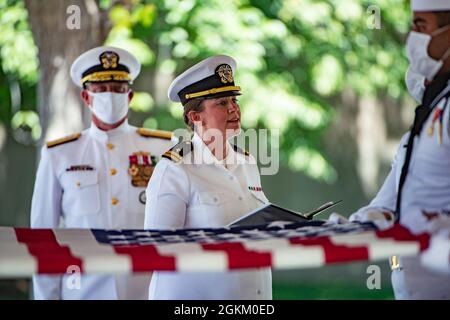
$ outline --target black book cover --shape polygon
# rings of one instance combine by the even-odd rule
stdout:
[[[328,202],[311,211],[307,213],[301,213],[284,208],[281,207],[272,203],[269,203],[257,209],[234,221],[228,225],[232,227],[241,226],[250,226],[267,224],[276,221],[299,222],[311,221],[313,217],[329,208],[330,208],[341,202],[342,200],[334,202]]]

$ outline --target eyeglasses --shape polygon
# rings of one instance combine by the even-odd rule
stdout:
[[[128,83],[91,83],[87,84],[86,89],[94,93],[108,92],[119,93],[126,93],[129,91],[129,87]]]

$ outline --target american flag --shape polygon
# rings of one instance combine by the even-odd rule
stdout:
[[[415,236],[402,226],[396,225],[389,230],[379,231],[371,224],[361,224],[353,223],[338,225],[328,225],[319,220],[299,223],[276,222],[263,226],[203,229],[153,230],[58,229],[39,229],[0,227],[0,277],[22,277],[34,274],[65,274],[69,268],[77,267],[83,273],[134,273],[161,270],[192,272],[217,272],[238,269],[269,267],[276,269],[313,268],[335,263],[343,263],[357,261],[373,261],[387,259],[393,255],[416,255],[427,249],[431,235],[423,234]]]

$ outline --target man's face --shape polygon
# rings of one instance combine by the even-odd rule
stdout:
[[[128,103],[130,102],[133,96],[133,91],[129,89],[129,84],[125,82],[105,82],[103,83],[87,83],[85,87],[81,92],[81,96],[86,106],[88,107],[92,104],[94,97],[88,92],[95,93],[110,92],[120,94],[128,94]],[[92,120],[95,125],[99,128],[106,131],[115,128],[125,121],[128,115],[126,115],[121,119],[115,123],[105,122],[101,120],[92,112]]]
[[[413,20],[412,31],[432,35],[436,30],[440,29],[436,15],[432,12],[413,12]],[[428,47],[428,53],[430,57],[436,60],[440,60],[449,47],[449,37],[450,31],[448,30],[443,32],[442,32],[433,37]]]
[[[438,22],[436,17],[434,13],[430,12],[413,12],[413,20],[412,31],[423,33],[430,35],[431,33],[439,28]]]

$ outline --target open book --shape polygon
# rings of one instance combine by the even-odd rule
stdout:
[[[313,210],[307,213],[301,213],[286,209],[271,203],[265,205],[230,223],[228,226],[243,226],[260,225],[270,223],[274,221],[302,222],[310,220],[316,215],[334,206],[342,201],[342,200],[334,202],[328,202]]]

